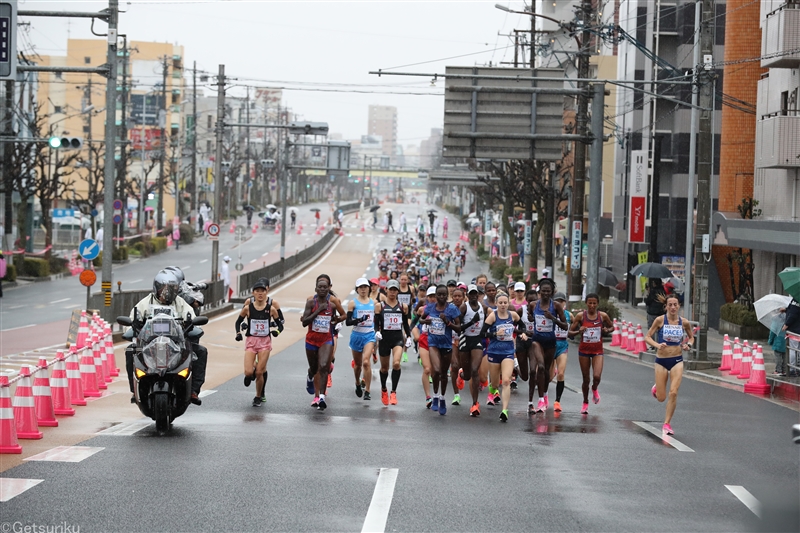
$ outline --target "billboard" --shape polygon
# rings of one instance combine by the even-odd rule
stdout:
[[[160,129],[152,128],[145,129],[137,128],[129,131],[132,151],[136,152],[147,151],[160,150],[161,146],[161,140]]]
[[[629,187],[628,241],[632,243],[645,243],[646,211],[648,181],[648,166],[647,151],[641,150],[635,150],[631,152],[631,171]]]
[[[131,94],[130,97],[131,110],[130,114],[131,120],[135,125],[156,126],[160,125],[158,119],[160,110],[163,109],[163,100],[160,94]]]

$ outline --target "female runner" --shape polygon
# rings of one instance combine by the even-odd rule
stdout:
[[[604,333],[609,333],[613,331],[613,324],[607,314],[598,310],[599,296],[593,292],[586,296],[586,310],[577,313],[574,321],[570,326],[568,336],[573,339],[575,335],[581,334],[581,339],[578,350],[579,360],[583,380],[582,384],[583,400],[581,414],[588,414],[588,398],[590,369],[592,376],[592,382],[593,402],[597,405],[600,401],[600,396],[597,389],[601,380],[603,365],[603,352],[602,337]]]
[[[505,423],[508,419],[508,407],[511,392],[510,381],[514,366],[514,334],[515,326],[519,321],[519,316],[516,312],[508,310],[509,304],[509,298],[504,292],[497,295],[497,310],[493,311],[486,317],[482,331],[482,335],[490,338],[487,354],[490,368],[491,383],[497,383],[502,378],[502,410],[500,414],[500,420]]]

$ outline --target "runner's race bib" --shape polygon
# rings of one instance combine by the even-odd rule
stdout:
[[[583,341],[587,343],[596,343],[601,342],[602,336],[601,327],[591,327],[584,330],[583,337]]]
[[[330,333],[331,321],[331,316],[329,315],[316,316],[312,324],[312,331],[319,333]]]
[[[554,331],[554,325],[553,321],[543,316],[537,316],[535,322],[536,326],[536,332],[541,333],[549,333]]]
[[[557,339],[567,339],[568,337],[568,331],[562,329],[556,325],[555,328],[555,335]]]
[[[269,320],[263,319],[250,319],[249,324],[249,331],[251,336],[264,337],[269,335]]]
[[[398,294],[398,301],[402,304],[406,304],[404,305],[409,306],[411,302],[411,294]]]
[[[432,321],[429,327],[429,334],[434,335],[445,335],[445,323],[441,318],[437,317],[432,317]]]
[[[369,317],[363,322],[362,322],[357,326],[366,327],[373,327],[374,323],[373,318],[374,314],[374,310],[357,310],[357,318],[362,318],[365,316]]]
[[[512,341],[514,337],[513,336],[513,324],[503,324],[498,326],[496,336],[498,341]]]
[[[384,312],[384,330],[391,331],[400,331],[402,328],[402,314],[394,312]],[[442,335],[444,332],[442,330]]]

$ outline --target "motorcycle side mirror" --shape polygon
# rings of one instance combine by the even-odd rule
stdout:
[[[132,326],[132,320],[127,316],[119,316],[116,318],[116,322],[120,325],[130,327]]]
[[[194,326],[198,326],[205,325],[208,323],[208,317],[206,316],[198,316],[192,319],[192,323]]]

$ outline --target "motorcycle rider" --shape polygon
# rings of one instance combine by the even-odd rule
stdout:
[[[138,302],[131,311],[130,316],[132,320],[137,319],[139,323],[143,323],[150,311],[151,306],[169,308],[173,316],[181,320],[192,319],[196,316],[192,307],[179,296],[180,288],[180,282],[173,271],[162,270],[154,277],[152,293]],[[134,373],[133,357],[135,353],[135,341],[126,348],[125,354],[126,358],[126,368],[130,390],[132,395],[134,391],[133,377]],[[191,401],[197,405],[202,403],[195,391],[193,382],[193,389]],[[129,328],[122,337],[128,340],[133,340],[133,328]],[[207,357],[207,351],[205,350],[203,368]],[[135,395],[131,396],[131,403],[135,403]],[[199,360],[200,355],[195,352]],[[196,345],[192,344],[193,350]]]

